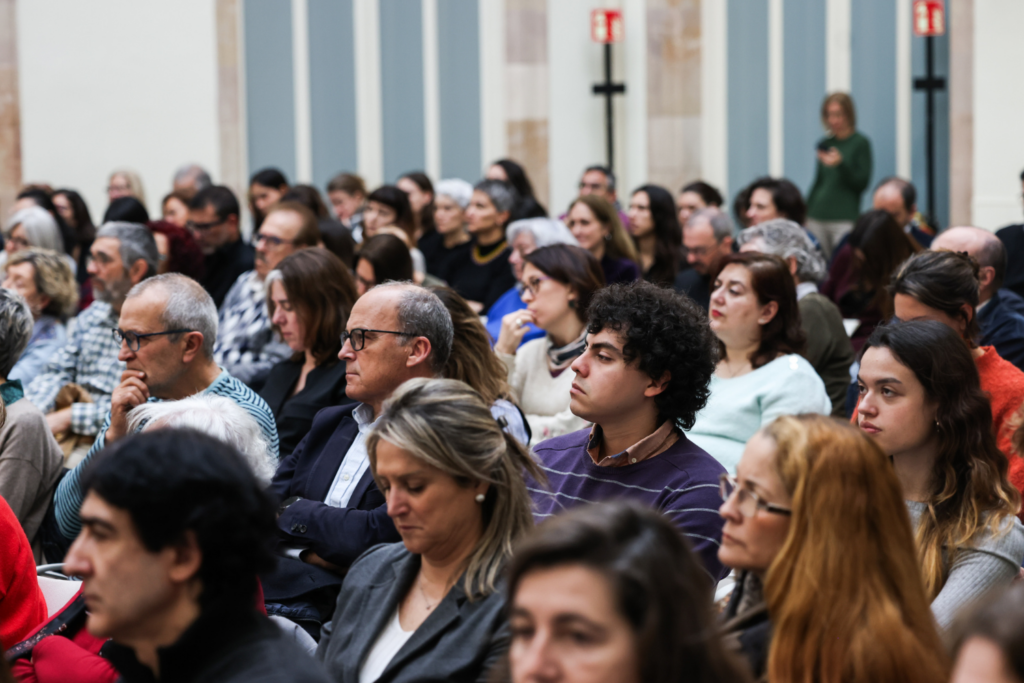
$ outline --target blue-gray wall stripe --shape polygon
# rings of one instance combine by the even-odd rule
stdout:
[[[935,74],[946,78],[948,88],[935,94],[935,158],[936,218],[940,226],[948,227],[949,213],[948,209],[949,163],[948,38],[948,24],[947,35],[934,38],[934,54]],[[912,99],[912,180],[918,191],[918,208],[923,213],[927,212],[928,202],[926,160],[926,96],[924,91],[913,90]],[[926,75],[925,44],[927,39],[914,36],[912,40],[912,78],[922,78]]]
[[[392,183],[404,172],[423,170],[425,161],[424,98],[422,47],[422,7],[420,2],[408,0],[380,0],[381,68],[383,167],[385,183]]]
[[[357,167],[354,48],[352,0],[308,0],[310,67],[310,96],[313,181],[322,191],[329,179],[341,171],[355,171]]]
[[[755,178],[768,172],[768,3],[764,0],[728,0],[727,20],[728,26],[728,84],[728,191],[730,197]]]
[[[826,20],[825,3],[820,0],[784,0],[783,7],[784,24],[783,31],[783,159],[784,175],[796,184],[806,196],[814,179],[816,165],[815,144],[823,135],[818,104],[824,97],[826,86]]]
[[[245,0],[244,11],[247,135],[248,143],[248,161],[250,173],[268,166],[278,167],[291,182],[295,178],[296,166],[291,4],[278,0]]]
[[[438,0],[438,42],[441,172],[443,178],[457,177],[474,183],[481,173],[481,151],[479,45],[478,0]]]

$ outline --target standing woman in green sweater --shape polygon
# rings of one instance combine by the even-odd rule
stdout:
[[[856,117],[853,101],[847,93],[833,93],[825,98],[821,111],[822,121],[829,134],[818,142],[816,176],[808,196],[808,216],[807,227],[818,239],[826,257],[829,258],[843,236],[850,232],[860,212],[861,197],[868,185],[872,171],[872,153],[870,140],[856,130]]]

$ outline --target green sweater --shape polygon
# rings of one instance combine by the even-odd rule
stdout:
[[[830,136],[823,139],[830,147],[835,147],[842,156],[842,160],[837,166],[827,167],[818,160],[815,179],[808,196],[808,217],[814,219],[824,221],[855,221],[860,213],[860,203],[862,194],[867,187],[872,173],[872,159],[871,144],[867,138],[855,131],[850,137],[840,140]]]

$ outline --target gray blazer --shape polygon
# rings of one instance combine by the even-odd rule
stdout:
[[[467,599],[461,578],[398,652],[378,679],[379,683],[486,681],[489,670],[508,649],[509,635],[504,594],[501,588],[485,598]],[[376,545],[362,555],[351,567],[343,582],[332,621],[324,626],[316,655],[332,678],[339,683],[358,683],[360,669],[369,651],[404,597],[411,588],[420,566],[420,556],[409,553],[402,543]]]

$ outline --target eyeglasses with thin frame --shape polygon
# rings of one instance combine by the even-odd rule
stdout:
[[[283,244],[295,245],[295,240],[290,240],[277,237],[272,235],[268,235],[258,232],[253,235],[253,244],[255,245],[264,240],[268,246],[277,248]]]
[[[204,232],[222,224],[227,221],[216,220],[212,222],[200,223],[190,220],[186,222],[186,227],[191,231],[197,231]]]
[[[120,344],[126,343],[130,351],[136,352],[140,349],[142,340],[146,338],[152,337],[186,333],[190,333],[196,331],[191,329],[178,329],[152,333],[138,334],[131,331],[124,331],[116,328],[112,330],[114,339]]]
[[[722,474],[719,478],[719,484],[720,494],[724,502],[729,500],[735,492],[737,497],[737,509],[746,518],[750,518],[756,515],[758,511],[765,511],[770,513],[788,516],[792,514],[792,510],[765,501],[753,491],[739,486],[736,478],[728,474]]]
[[[548,276],[533,277],[529,282],[521,281],[520,283],[523,288],[523,293],[527,293],[532,297],[536,297],[537,292],[541,283],[552,278]]]
[[[396,331],[392,331],[358,328],[348,331],[343,331],[340,338],[343,347],[347,341],[351,343],[352,350],[356,352],[363,350],[365,347],[366,333],[391,334],[401,336],[417,336],[415,334]]]

